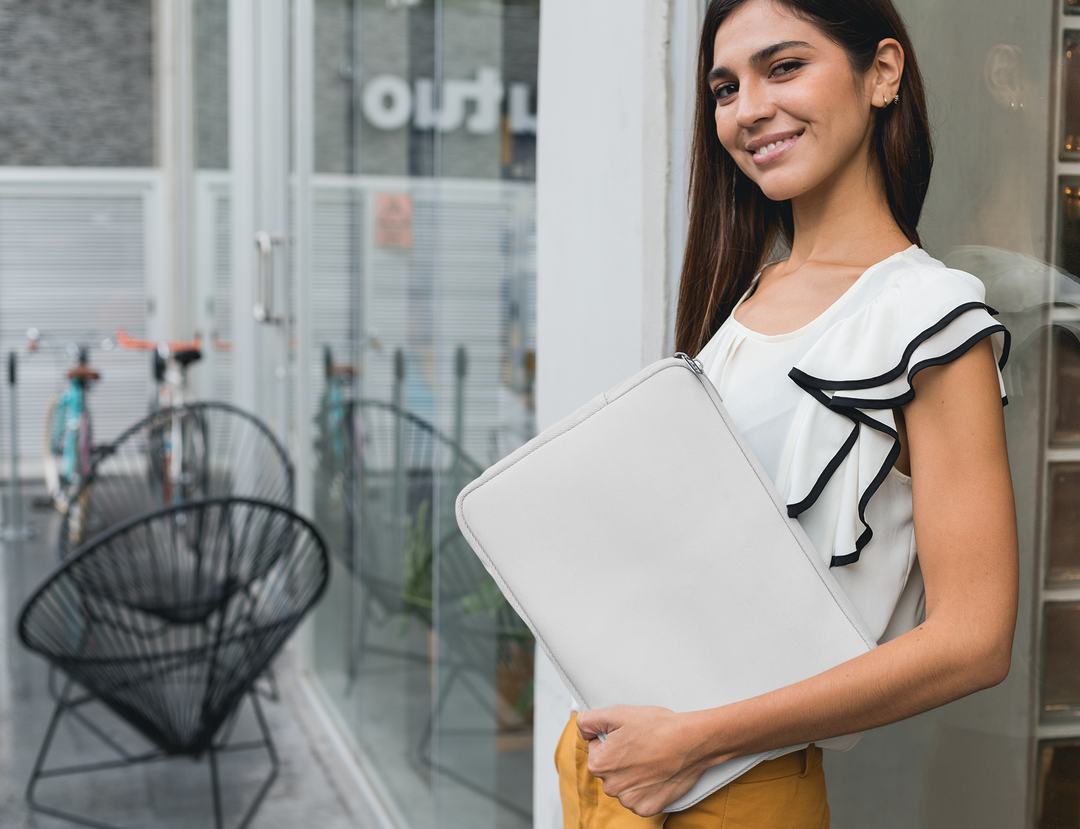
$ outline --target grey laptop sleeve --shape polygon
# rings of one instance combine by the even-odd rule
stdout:
[[[549,657],[582,709],[619,704],[659,705],[678,711],[706,709],[749,698],[812,676],[871,649],[875,642],[729,419],[716,390],[694,361],[678,357],[657,362],[595,399],[485,472],[457,496],[457,518],[462,532]],[[762,761],[795,750],[798,746],[728,761],[709,770],[688,794],[666,807],[668,812],[684,809]]]

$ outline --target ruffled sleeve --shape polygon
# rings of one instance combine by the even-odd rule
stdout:
[[[1000,373],[1008,357],[1009,335],[986,304],[983,284],[970,274],[945,268],[925,266],[905,269],[894,276],[867,305],[831,326],[789,372],[789,377],[814,399],[795,437],[785,492],[790,516],[798,517],[814,507],[827,487],[836,495],[827,500],[844,507],[827,521],[831,528],[831,567],[854,564],[874,535],[866,517],[868,504],[887,477],[901,451],[893,411],[914,398],[912,379],[921,370],[953,361],[983,339],[991,338]]]

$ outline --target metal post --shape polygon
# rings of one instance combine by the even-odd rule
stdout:
[[[454,440],[459,449],[462,448],[464,421],[464,391],[468,360],[465,346],[459,346],[456,353],[455,368],[456,379],[455,388],[455,407]]]
[[[9,352],[8,371],[10,415],[10,441],[11,445],[10,466],[9,499],[7,522],[0,533],[0,539],[11,541],[25,540],[33,537],[35,529],[31,526],[24,526],[22,518],[22,506],[21,485],[18,467],[18,453],[19,449],[17,424],[18,423],[17,386],[17,355],[15,351]]]
[[[402,349],[398,348],[394,355],[394,369],[395,375],[393,391],[394,441],[394,464],[393,497],[394,525],[398,533],[395,546],[396,551],[403,556],[405,548],[407,509],[407,502],[405,478],[405,451],[404,438],[405,416],[404,384],[406,368],[405,356]]]
[[[462,479],[463,464],[464,410],[465,379],[467,374],[468,361],[465,346],[459,346],[456,353],[455,366],[455,398],[454,421],[454,437],[455,449],[453,454],[450,483],[453,498],[467,482]]]

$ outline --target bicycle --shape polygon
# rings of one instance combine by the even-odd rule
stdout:
[[[342,496],[351,459],[346,454],[345,436],[343,432],[345,425],[345,400],[358,373],[353,365],[335,363],[330,345],[323,345],[323,364],[325,385],[316,419],[319,429],[315,445],[328,495],[336,503]]]
[[[152,372],[158,387],[150,402],[150,413],[160,412],[162,416],[148,435],[148,474],[153,492],[163,506],[187,502],[207,488],[206,479],[209,473],[207,426],[198,413],[187,407],[187,369],[201,358],[201,337],[197,334],[195,340],[182,342],[141,340],[129,337],[123,329],[116,331],[116,342],[123,349],[152,351]]]
[[[80,489],[80,484],[89,474],[93,450],[92,439],[92,422],[86,398],[90,385],[102,376],[88,364],[87,347],[74,345],[68,345],[68,353],[72,355],[76,364],[64,373],[69,385],[64,391],[52,396],[46,410],[42,448],[43,469],[47,490],[56,508],[64,514],[72,508],[71,496]],[[40,335],[34,328],[27,332],[31,351],[36,351],[41,341]],[[85,488],[79,500],[85,502],[88,492]],[[82,503],[84,515],[86,503]]]

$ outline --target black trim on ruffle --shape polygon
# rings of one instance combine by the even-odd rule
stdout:
[[[824,487],[853,447],[858,438],[860,430],[858,424],[856,424],[838,451],[825,467],[807,497],[795,504],[787,505],[788,517],[796,518],[816,501]],[[821,392],[810,392],[814,397]]]
[[[833,395],[828,406],[832,408],[846,408],[850,407],[876,409],[893,408],[904,405],[914,399],[914,390],[911,385],[915,375],[924,369],[930,367],[945,365],[953,361],[966,352],[978,342],[997,333],[1005,333],[1005,343],[1003,347],[1003,355],[1008,350],[1009,332],[1001,325],[994,325],[980,330],[955,349],[943,355],[922,361],[911,368],[907,378],[909,386],[908,390],[902,394],[888,399],[846,397]],[[1003,368],[1004,364],[999,362],[999,368]]]
[[[788,505],[789,517],[796,517],[815,503],[841,462],[849,453],[861,431],[861,426],[867,426],[885,434],[894,440],[885,462],[860,499],[858,507],[858,516],[865,529],[856,541],[856,548],[854,552],[841,556],[832,555],[829,567],[843,566],[857,562],[863,549],[873,537],[873,531],[865,518],[865,511],[870,499],[881,485],[899,456],[901,450],[898,433],[881,422],[859,410],[846,408],[834,409],[829,405],[830,398],[823,391],[804,387],[804,391],[831,410],[853,421],[855,427],[841,449],[818,478],[807,497],[796,505]],[[799,511],[792,513],[793,506],[797,506]]]
[[[969,303],[955,309],[940,321],[920,334],[905,348],[904,361],[899,367],[869,380],[832,382],[813,377],[793,367],[788,376],[815,400],[830,410],[851,420],[856,425],[841,448],[825,467],[806,497],[797,503],[788,505],[788,515],[794,518],[814,505],[835,472],[854,446],[863,425],[874,429],[892,438],[893,444],[884,463],[859,499],[858,516],[865,529],[856,541],[856,548],[852,553],[831,557],[830,567],[845,566],[858,562],[862,551],[873,537],[873,531],[865,517],[865,511],[871,499],[883,483],[900,454],[901,449],[898,432],[860,409],[892,410],[909,402],[916,396],[911,383],[916,374],[926,368],[948,364],[964,354],[979,342],[999,332],[1005,334],[999,369],[1004,368],[1009,353],[1010,333],[1001,325],[987,326],[957,347],[943,355],[923,361],[910,368],[907,378],[909,391],[888,400],[849,398],[828,395],[823,389],[863,389],[894,380],[901,374],[917,346],[967,311],[980,308],[996,315],[996,311],[981,303]],[[1003,405],[1008,402],[1003,396]]]
[[[897,366],[875,377],[859,380],[829,380],[813,377],[794,367],[789,375],[801,386],[809,385],[817,388],[835,391],[872,388],[892,381],[900,377],[917,347],[932,336],[938,333],[960,316],[972,310],[985,310],[992,315],[997,315],[996,311],[984,303],[970,302],[956,307],[937,322],[916,336],[906,347],[901,360]],[[998,368],[1003,369],[1007,360],[1009,349],[1009,336],[1004,326],[997,325],[994,331],[1005,331],[1006,340]]]

